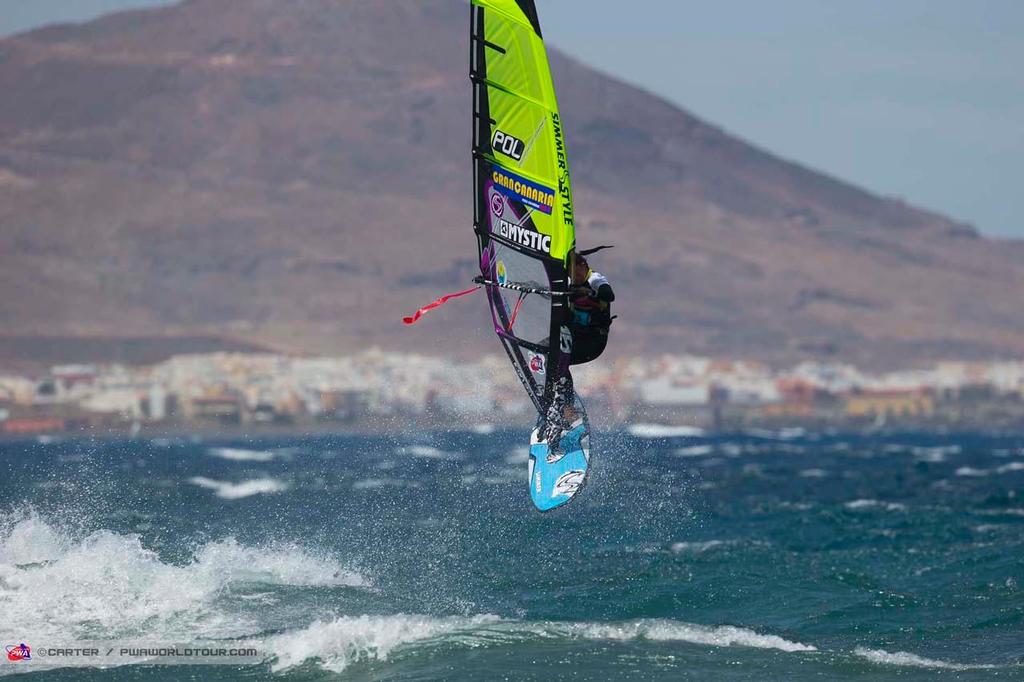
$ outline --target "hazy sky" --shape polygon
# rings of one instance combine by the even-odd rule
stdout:
[[[988,234],[1024,236],[1024,0],[703,0],[638,0],[628,3],[605,0],[537,0],[547,40],[593,66],[662,95],[699,116],[774,153],[888,196],[896,196],[974,224]],[[0,0],[0,35],[55,21],[81,20],[118,8],[167,4],[162,0]]]

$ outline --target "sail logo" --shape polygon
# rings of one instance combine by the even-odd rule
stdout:
[[[496,128],[492,140],[492,148],[496,151],[512,158],[518,161],[522,160],[525,149],[525,142]]]
[[[14,662],[32,660],[31,649],[27,644],[23,643],[5,646],[5,650],[7,655],[8,660]]]
[[[537,232],[502,218],[498,220],[497,235],[511,243],[519,245],[540,253],[550,254],[551,237]]]
[[[491,210],[494,215],[500,217],[504,211],[504,200],[500,194],[496,193],[491,195],[490,202]]]
[[[495,167],[492,173],[492,180],[497,189],[507,198],[514,199],[531,208],[545,214],[551,215],[555,200],[555,191],[500,168]]]
[[[536,354],[532,356],[529,364],[530,370],[534,373],[541,374],[545,374],[545,364],[543,355]]]
[[[570,187],[568,165],[560,118],[557,113],[552,113],[552,127],[554,135],[556,156],[559,173],[559,193],[562,205],[563,221],[566,226],[574,227],[574,218],[573,205]]]

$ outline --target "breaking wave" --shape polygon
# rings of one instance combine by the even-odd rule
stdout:
[[[329,557],[319,556],[294,544],[243,545],[232,537],[200,544],[180,563],[169,562],[144,545],[140,537],[103,530],[77,537],[51,524],[33,512],[0,515],[0,602],[5,616],[0,620],[0,639],[7,641],[59,641],[125,638],[159,638],[165,641],[185,641],[246,636],[260,629],[253,614],[240,613],[223,600],[246,591],[246,586],[370,587],[368,580]]]
[[[643,619],[619,623],[531,621],[506,620],[492,614],[467,617],[435,617],[399,614],[386,616],[341,617],[329,622],[318,621],[303,629],[276,636],[259,643],[274,656],[274,670],[288,669],[312,660],[331,672],[340,672],[353,663],[384,660],[401,648],[413,644],[444,644],[471,647],[553,638],[606,641],[634,641],[677,642],[716,647],[743,647],[791,652],[815,652],[816,647],[736,626],[707,626],[664,619]]]
[[[893,666],[938,669],[957,670],[961,671],[983,669],[992,669],[999,666],[988,664],[968,664],[956,663],[922,657],[917,655],[905,652],[892,652],[858,647],[855,651],[856,655],[874,663]]]
[[[317,621],[303,629],[278,635],[261,643],[273,656],[273,670],[278,671],[294,667],[313,659],[326,670],[340,672],[353,663],[372,660],[386,660],[395,648],[414,643],[467,632],[500,620],[495,616],[457,617],[441,618],[410,615],[374,616],[363,615],[356,617],[341,617],[329,622]]]
[[[417,614],[327,616],[283,631],[269,626],[261,609],[239,607],[277,587],[370,588],[370,581],[334,560],[289,543],[249,547],[232,538],[202,543],[180,562],[169,562],[144,545],[140,537],[104,530],[77,537],[31,512],[0,515],[0,600],[8,617],[0,625],[0,638],[21,641],[101,640],[151,638],[165,641],[228,640],[256,645],[276,672],[311,664],[336,673],[356,664],[379,662],[425,648],[440,647],[470,649],[549,640],[677,643],[716,648],[738,647],[802,654],[818,652],[814,645],[736,625],[704,625],[668,619],[651,618],[614,622],[517,620],[494,615],[436,616]],[[963,671],[1006,667],[931,659],[911,653],[858,647],[852,654],[877,665]],[[710,540],[671,545],[674,553],[698,553],[730,546],[732,541]]]

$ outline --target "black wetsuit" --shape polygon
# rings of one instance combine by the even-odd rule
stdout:
[[[607,345],[609,330],[613,317],[610,311],[610,305],[615,299],[614,293],[606,278],[598,273],[591,272],[584,284],[577,287],[570,299],[572,306],[572,318],[568,325],[572,338],[572,347],[568,364],[573,365],[583,364],[594,360],[602,354]],[[567,367],[564,374],[556,386],[544,411],[541,423],[547,428],[542,437],[556,450],[562,434],[568,426],[565,408],[574,404],[576,399],[573,378]]]
[[[598,273],[591,272],[585,285],[579,287],[580,295],[572,298],[573,318],[569,326],[573,341],[570,365],[584,364],[598,358],[603,352],[607,344],[609,330],[612,320],[610,305],[615,299],[615,295],[607,279]]]

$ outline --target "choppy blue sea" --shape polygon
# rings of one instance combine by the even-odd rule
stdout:
[[[34,671],[33,678],[87,680],[270,679],[293,680],[619,680],[1024,679],[1024,436],[906,434],[865,436],[792,432],[680,437],[641,430],[631,434],[595,433],[592,477],[578,501],[545,516],[532,510],[526,486],[526,432],[423,434],[402,438],[344,436],[261,440],[67,440],[0,443],[0,640],[5,647],[24,642],[37,653],[79,641],[246,644],[259,649],[260,660],[247,665],[181,667],[139,662],[107,669],[90,660],[36,655],[21,661],[0,660],[0,674]]]

